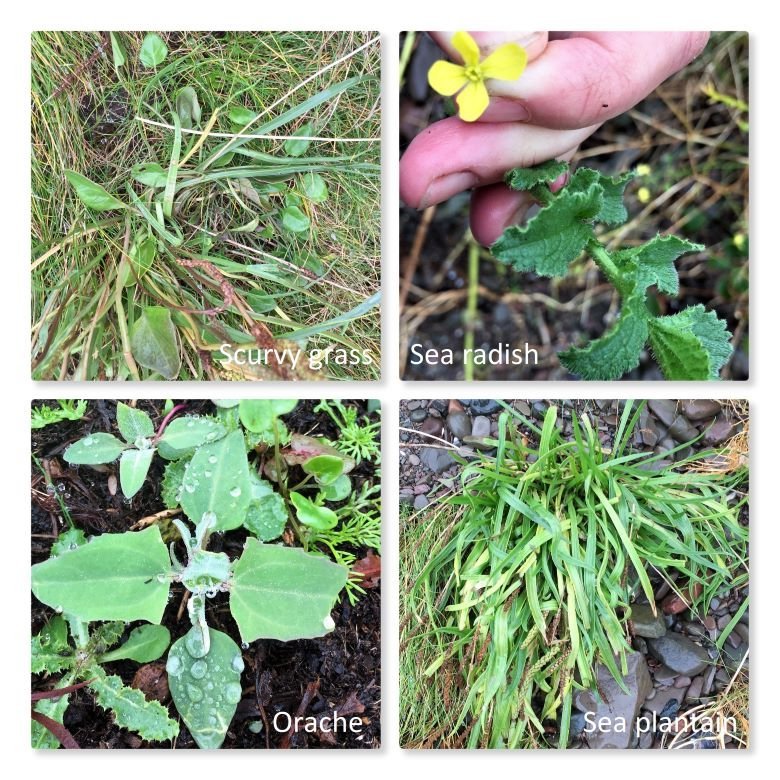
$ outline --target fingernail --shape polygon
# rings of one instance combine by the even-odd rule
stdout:
[[[478,178],[474,173],[465,171],[446,175],[433,180],[424,194],[420,201],[419,209],[424,209],[432,205],[443,201],[462,191],[468,190],[478,183]]]

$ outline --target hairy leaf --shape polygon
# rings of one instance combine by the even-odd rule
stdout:
[[[725,321],[719,319],[714,311],[706,311],[703,305],[699,304],[674,315],[657,317],[650,321],[649,332],[653,352],[667,380],[713,380],[719,378],[720,371],[731,356],[732,348]]]
[[[109,193],[100,185],[72,170],[65,170],[65,177],[74,189],[78,197],[88,208],[98,212],[126,208],[125,204]]]
[[[623,200],[625,188],[629,181],[634,178],[634,172],[627,172],[616,177],[606,176],[595,170],[587,168],[580,168],[575,171],[566,187],[566,191],[579,192],[584,192],[595,185],[601,188],[603,195],[603,201],[595,220],[611,226],[622,224],[627,220],[628,216]]]
[[[173,644],[168,655],[166,666],[171,694],[178,712],[198,745],[202,749],[215,749],[220,747],[242,696],[241,675],[244,665],[240,649],[228,635],[213,629],[209,629],[209,645],[207,653],[199,626],[193,626],[188,633]]]
[[[74,659],[73,651],[68,642],[68,635],[66,622],[61,615],[55,615],[44,626],[38,634],[32,637],[31,644],[31,672],[36,674],[45,672],[51,674],[58,672],[73,665]]]
[[[172,461],[166,465],[164,473],[161,491],[161,497],[164,504],[168,509],[173,509],[179,506],[182,489],[183,480],[187,465],[187,461],[183,459]]]
[[[593,221],[603,205],[602,189],[596,184],[583,192],[570,192],[564,188],[551,203],[541,210],[524,226],[512,226],[506,229],[498,240],[491,246],[494,257],[520,271],[534,271],[541,276],[565,276],[570,263],[577,259],[593,235]]]
[[[251,497],[248,462],[243,436],[240,431],[234,431],[220,440],[201,446],[188,464],[184,475],[180,501],[182,509],[193,522],[198,524],[206,512],[213,512],[217,518],[215,529],[223,531],[237,528],[243,523]]]
[[[65,450],[63,457],[70,465],[94,465],[112,462],[123,452],[127,445],[111,434],[99,432],[90,435],[72,444]]]
[[[329,613],[346,582],[348,573],[346,568],[333,563],[324,557],[312,555],[298,548],[290,548],[277,545],[265,545],[250,537],[246,541],[244,551],[235,565],[230,597],[230,608],[244,642],[250,642],[260,638],[271,638],[283,641],[323,636],[335,627]]]
[[[133,326],[130,339],[132,352],[135,359],[142,366],[158,373],[167,379],[175,379],[181,367],[181,357],[177,332],[168,309],[158,306],[147,306]]]
[[[551,183],[568,171],[569,167],[567,162],[554,160],[550,160],[538,165],[526,168],[517,168],[509,171],[505,177],[506,183],[513,189],[526,191],[532,189],[536,184]]]
[[[147,449],[130,449],[123,452],[120,461],[120,482],[124,496],[128,499],[132,498],[141,488],[145,480],[152,461],[155,450],[152,448]]]
[[[33,565],[31,572],[33,593],[43,603],[83,621],[124,620],[144,620],[154,623],[160,623],[167,601],[169,584],[166,578],[171,568],[167,549],[156,525],[142,531],[98,536],[86,545],[61,556]]]
[[[113,675],[106,675],[96,666],[96,674],[89,687],[95,695],[97,703],[103,708],[112,711],[117,725],[135,732],[145,740],[154,741],[165,741],[174,739],[179,733],[178,723],[170,718],[167,709],[157,701],[146,699],[141,691],[124,685],[120,677]]]
[[[154,433],[154,426],[152,421],[148,414],[141,410],[133,408],[126,404],[118,401],[116,411],[117,423],[120,433],[128,443],[139,447],[138,439],[149,439]]]
[[[572,348],[559,354],[560,363],[572,373],[576,374],[587,380],[612,380],[635,368],[639,363],[640,355],[648,336],[647,311],[638,294],[623,306],[620,317],[603,336],[592,341],[585,348]]]
[[[674,263],[682,254],[704,250],[703,245],[693,243],[675,236],[662,236],[658,235],[641,246],[617,252],[612,256],[620,270],[631,275],[640,291],[644,291],[652,285],[656,285],[659,291],[676,296],[679,291],[679,278]]]
[[[170,631],[164,626],[160,625],[146,624],[134,629],[124,644],[112,651],[103,654],[99,659],[100,663],[104,663],[122,660],[132,660],[139,663],[148,663],[156,660],[162,656],[170,643]]]
[[[255,537],[264,542],[271,541],[278,538],[284,530],[288,518],[288,514],[285,503],[280,495],[272,491],[259,498],[253,498],[249,505],[244,525]]]

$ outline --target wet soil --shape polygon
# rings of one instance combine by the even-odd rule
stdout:
[[[380,643],[381,589],[377,587],[366,591],[353,607],[344,592],[331,614],[337,628],[320,639],[291,641],[259,640],[241,648],[245,667],[242,677],[243,696],[223,744],[223,749],[305,748],[341,748],[368,749],[380,746],[381,662]],[[65,511],[75,526],[89,535],[126,531],[138,520],[165,509],[158,495],[165,462],[155,458],[143,488],[128,502],[117,488],[114,496],[110,485],[118,475],[118,465],[70,467],[62,458],[63,451],[74,441],[99,430],[116,434],[116,401],[90,401],[84,419],[59,423],[32,432],[31,501],[31,544],[32,564],[46,559],[57,534],[66,529]],[[182,721],[176,743],[150,743],[115,725],[110,714],[97,706],[88,688],[73,692],[63,721],[81,748],[126,748],[193,749],[197,747]],[[336,438],[337,430],[328,416],[312,411],[317,401],[301,401],[295,411],[283,419],[292,432]],[[186,633],[190,626],[184,607],[185,590],[174,584],[163,620],[174,641]],[[229,610],[227,594],[219,594],[207,607],[208,624],[242,642]],[[233,559],[240,554],[246,534],[238,529],[212,539],[210,550],[221,546]],[[140,667],[136,662],[119,661],[103,667],[130,685]],[[52,610],[33,598],[31,629],[35,634],[52,615]],[[163,401],[139,401],[136,405],[148,413],[157,427],[163,418]],[[364,461],[351,474],[355,487],[374,476],[372,466]],[[57,679],[33,674],[31,688],[35,691],[57,688]],[[210,401],[187,401],[186,413],[211,414],[214,408]],[[334,710],[349,722],[352,717],[354,729],[329,729]],[[288,716],[305,718],[297,731],[287,732]],[[176,710],[166,696],[167,685],[157,682],[173,718]],[[368,550],[355,549],[359,560]],[[364,401],[352,402],[365,412]],[[156,669],[157,677],[164,677],[164,670]],[[128,633],[136,624],[127,625]]]

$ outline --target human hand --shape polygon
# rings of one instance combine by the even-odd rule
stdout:
[[[464,190],[473,189],[471,204],[471,228],[476,239],[485,245],[494,242],[508,225],[521,221],[531,203],[527,194],[510,191],[502,182],[505,173],[512,168],[531,166],[552,158],[570,160],[580,144],[606,120],[627,111],[656,88],[660,83],[694,59],[705,48],[708,33],[590,32],[547,33],[543,32],[472,33],[484,56],[510,39],[522,45],[528,53],[528,66],[518,81],[489,81],[490,106],[476,122],[466,123],[455,117],[444,119],[423,130],[412,142],[400,161],[401,199],[410,206],[424,208],[443,201]],[[436,41],[456,63],[461,59],[451,46],[452,33],[431,33]]]

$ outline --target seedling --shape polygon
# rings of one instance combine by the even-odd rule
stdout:
[[[595,228],[598,223],[611,227],[624,223],[629,218],[623,202],[624,189],[634,174],[628,173],[612,178],[586,167],[573,172],[569,183],[555,194],[550,191],[549,184],[569,170],[566,162],[550,161],[535,167],[510,171],[505,179],[511,188],[529,192],[543,207],[526,225],[508,227],[490,249],[497,259],[519,271],[533,271],[542,276],[564,277],[570,266],[584,251],[590,256],[619,294],[622,306],[620,316],[605,335],[580,348],[574,347],[559,354],[560,362],[572,373],[591,380],[613,380],[636,368],[647,341],[667,380],[715,380],[733,352],[726,323],[702,305],[688,307],[673,315],[657,316],[648,307],[647,291],[654,284],[660,292],[675,296],[679,294],[679,278],[673,262],[683,254],[702,251],[705,247],[674,236],[658,236],[637,247],[608,251],[596,236]]]
[[[31,429],[38,429],[65,420],[78,420],[83,417],[87,407],[87,402],[83,400],[78,401],[64,400],[57,400],[58,408],[54,408],[44,404],[40,406],[32,408],[31,415]]]

